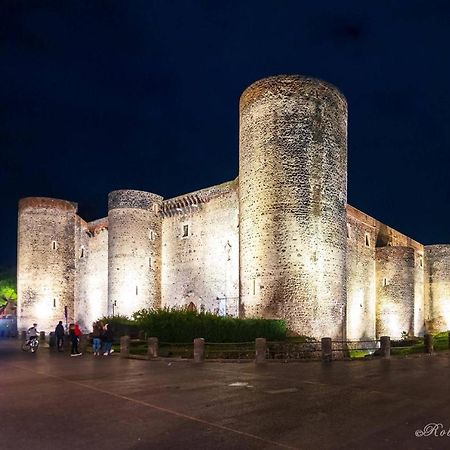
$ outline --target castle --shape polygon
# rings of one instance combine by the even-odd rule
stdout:
[[[40,330],[52,331],[59,320],[76,321],[86,330],[90,330],[92,322],[104,315],[130,315],[139,309],[190,305],[202,310],[242,317],[283,318],[292,332],[310,336],[355,339],[372,339],[381,335],[400,337],[403,332],[418,336],[426,330],[450,329],[450,245],[425,246],[347,204],[347,103],[343,95],[334,87],[322,81],[299,76],[276,76],[257,81],[244,91],[240,100],[240,136],[239,177],[232,181],[167,200],[156,194],[133,190],[120,190],[109,193],[107,217],[88,223],[77,215],[77,204],[65,200],[37,197],[23,198],[19,204],[18,239],[18,328],[24,329],[37,320]]]

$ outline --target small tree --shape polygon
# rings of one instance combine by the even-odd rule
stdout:
[[[5,278],[0,280],[0,308],[3,309],[9,304],[13,309],[17,301],[17,293],[15,280],[11,278]]]

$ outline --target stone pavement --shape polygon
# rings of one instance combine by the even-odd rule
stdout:
[[[450,429],[450,354],[386,360],[288,363],[269,363],[258,367],[251,363],[208,363],[146,361],[86,355],[76,358],[42,349],[35,355],[21,352],[18,340],[0,340],[0,450],[21,450],[90,449],[100,450],[187,449],[270,449],[285,448],[308,449],[450,449],[450,436],[415,437],[415,431],[432,422],[441,422],[446,430]]]

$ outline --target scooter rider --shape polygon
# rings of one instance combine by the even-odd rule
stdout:
[[[31,342],[33,339],[37,339],[39,335],[39,333],[37,329],[37,323],[34,323],[32,327],[30,327],[27,331],[27,336],[28,338],[27,343]]]

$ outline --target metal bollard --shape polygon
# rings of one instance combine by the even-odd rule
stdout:
[[[425,353],[433,354],[433,335],[429,334],[425,334],[424,337]]]
[[[196,363],[200,363],[204,361],[205,349],[205,340],[202,338],[197,338],[195,339],[194,340],[194,362]]]
[[[150,359],[159,357],[158,356],[158,349],[159,345],[158,338],[156,337],[151,337],[149,339],[148,337],[148,342],[147,357]]]
[[[266,359],[267,343],[265,338],[256,338],[255,343],[255,363],[258,364],[265,363]]]
[[[388,359],[390,358],[391,348],[390,340],[390,336],[381,336],[380,339],[380,344],[381,356],[384,358]]]
[[[332,360],[332,339],[328,337],[325,337],[321,339],[322,354],[322,360],[327,362],[331,362]]]
[[[120,356],[125,358],[129,356],[130,352],[130,337],[128,336],[122,336],[120,339]]]

